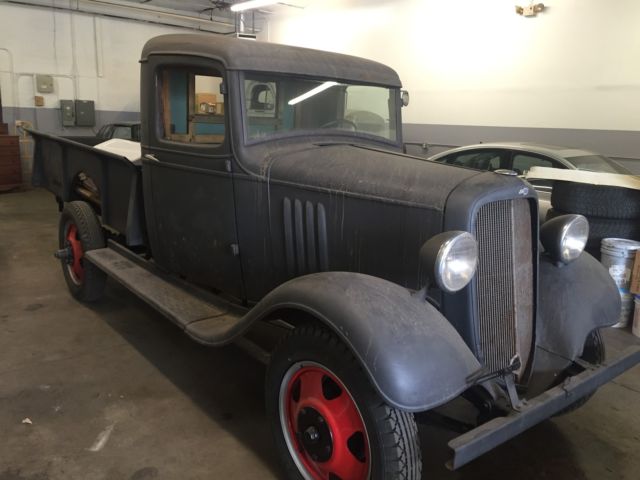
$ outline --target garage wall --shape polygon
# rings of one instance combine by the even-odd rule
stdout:
[[[308,2],[305,10],[290,9],[287,16],[274,16],[269,21],[268,37],[271,41],[359,55],[389,64],[398,71],[411,96],[411,104],[404,110],[405,140],[456,145],[475,142],[508,139],[551,141],[592,148],[616,156],[640,158],[640,71],[637,60],[640,56],[640,2],[629,0],[610,2],[599,0],[545,0],[546,10],[534,18],[525,18],[515,14],[514,4],[528,5],[529,1],[497,0],[326,0],[322,2]]]
[[[184,29],[85,14],[60,11],[44,8],[0,4],[0,80],[4,121],[12,127],[16,119],[32,121],[37,129],[69,135],[93,133],[89,128],[62,128],[59,107],[59,99],[72,99],[95,100],[98,126],[118,120],[136,120],[139,116],[139,58],[142,47],[149,38],[160,34],[185,31]],[[54,75],[54,94],[35,93],[33,73]],[[45,101],[45,107],[34,107],[34,95],[42,95]]]

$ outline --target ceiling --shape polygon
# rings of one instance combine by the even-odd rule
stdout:
[[[240,25],[237,23],[239,18],[236,13],[230,11],[229,8],[233,3],[241,3],[247,0],[183,0],[179,1],[171,0],[124,0],[125,2],[138,4],[144,8],[155,8],[169,12],[192,16],[196,16],[204,20],[208,19],[214,21],[221,22],[232,25]],[[245,14],[245,27],[247,31],[252,31],[256,32],[261,30],[266,16],[291,8],[304,8],[307,0],[285,0],[284,2],[254,10],[248,10]]]
[[[179,1],[171,0],[5,0],[12,3],[82,12],[92,14],[103,15],[140,21],[169,25],[222,34],[247,33],[257,33],[263,29],[268,15],[282,13],[292,8],[304,8],[308,0],[286,0],[260,9],[248,10],[240,15],[230,11],[229,7],[236,3],[241,3],[247,0],[183,0]]]
[[[215,16],[232,18],[233,16],[228,7],[234,3],[238,3],[239,0],[183,0],[179,1],[171,0],[126,0],[133,3],[145,4],[147,6],[154,6],[184,12],[188,12],[192,14],[201,14],[206,17],[212,13]]]
[[[228,9],[232,4],[245,2],[247,0],[183,0],[179,1],[171,0],[125,0],[134,3],[142,4],[146,6],[152,6],[205,16],[211,15],[221,17],[233,18],[234,14]],[[261,8],[257,10],[249,10],[248,13],[254,12],[263,15],[277,12],[282,9],[292,8],[303,8],[307,0],[286,0],[271,6]]]

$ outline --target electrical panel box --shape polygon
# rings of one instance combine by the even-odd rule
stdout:
[[[76,126],[82,126],[91,127],[95,126],[95,105],[94,101],[88,100],[75,100],[75,106]]]
[[[75,126],[76,122],[74,100],[60,100],[60,106],[62,118],[62,126]]]
[[[36,87],[38,93],[54,93],[54,81],[52,75],[36,75]]]

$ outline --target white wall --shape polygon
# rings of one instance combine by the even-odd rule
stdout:
[[[640,131],[640,3],[636,0],[543,0],[548,9],[534,18],[525,18],[515,14],[514,4],[528,5],[528,0],[308,0],[305,10],[289,9],[287,17],[280,13],[269,21],[267,36],[270,41],[335,51],[366,57],[388,64],[397,70],[405,87],[411,92],[411,105],[404,110],[404,121],[408,123],[619,130]]]
[[[0,83],[3,107],[30,108],[34,106],[34,95],[42,95],[45,99],[45,108],[59,108],[59,99],[74,99],[95,100],[97,110],[139,112],[139,60],[142,47],[149,38],[165,33],[184,32],[184,29],[42,8],[0,4]],[[54,75],[55,92],[51,94],[34,93],[33,73]]]

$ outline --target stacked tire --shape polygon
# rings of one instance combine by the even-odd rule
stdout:
[[[606,186],[562,181],[556,181],[551,196],[551,208],[547,213],[546,220],[565,214],[582,214],[588,219],[590,228],[588,241],[585,250],[596,258],[600,259],[600,246],[603,238],[623,238],[633,240],[640,240],[640,191],[621,187]]]

